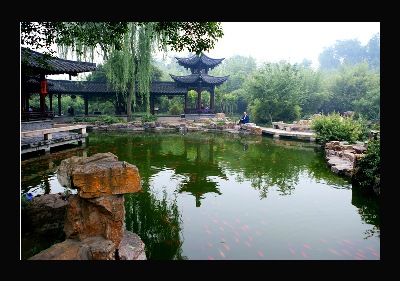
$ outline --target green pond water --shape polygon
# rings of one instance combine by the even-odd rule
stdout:
[[[242,135],[223,132],[157,132],[89,132],[85,146],[73,148],[21,160],[21,193],[30,192],[35,195],[67,191],[57,181],[57,168],[63,159],[73,156],[90,156],[97,153],[110,152],[118,156],[118,160],[127,162],[137,166],[142,182],[142,191],[125,195],[126,229],[138,234],[146,246],[147,260],[380,260],[380,205],[379,196],[367,194],[357,187],[353,187],[350,178],[335,175],[327,165],[322,144],[286,139],[277,139],[267,136]],[[31,242],[21,236],[21,256],[25,259],[40,249],[40,241]]]

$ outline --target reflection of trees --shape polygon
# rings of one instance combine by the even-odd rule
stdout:
[[[176,200],[172,201],[167,198],[167,194],[164,192],[162,200],[158,200],[149,190],[148,183],[145,183],[143,192],[134,193],[125,195],[125,208],[126,212],[125,217],[126,229],[138,234],[146,245],[145,249],[148,260],[181,260],[186,258],[182,256],[182,250],[181,246],[183,243],[180,238],[181,227],[180,226],[181,220],[176,202]]]
[[[298,182],[300,173],[307,168],[307,163],[313,158],[315,153],[312,148],[298,147],[301,149],[289,149],[284,145],[279,145],[275,139],[263,137],[257,142],[253,142],[244,152],[241,148],[244,140],[232,138],[227,138],[224,143],[226,148],[222,153],[225,167],[239,174],[238,177],[242,177],[249,180],[254,188],[260,191],[260,198],[266,198],[270,186],[275,186],[280,191],[281,195],[289,195],[294,191],[295,187]]]
[[[60,164],[62,160],[76,155],[81,156],[83,152],[82,148],[74,149],[64,150],[60,152],[56,152],[49,154],[42,155],[21,161],[21,193],[25,193],[32,192],[32,186],[37,191],[37,189],[43,190],[42,192],[36,192],[42,194],[49,194],[51,189],[49,179],[56,176],[57,169]]]
[[[373,225],[375,227],[366,233],[366,238],[376,235],[380,236],[380,196],[375,194],[370,191],[367,192],[362,188],[356,184],[352,184],[352,198],[351,202],[354,206],[358,208],[358,212],[365,223]]]

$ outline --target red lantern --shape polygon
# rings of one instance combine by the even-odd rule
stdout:
[[[41,86],[40,93],[41,94],[47,94],[47,81],[45,78],[42,82],[41,80],[40,88]]]

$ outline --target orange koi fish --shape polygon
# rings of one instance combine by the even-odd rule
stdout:
[[[341,256],[341,254],[334,250],[329,248],[329,251],[339,256]]]
[[[350,256],[351,256],[351,253],[344,249],[342,249],[342,252],[347,255]]]
[[[360,258],[364,259],[367,257],[365,255],[359,252],[357,252],[356,255],[356,257],[360,257]]]
[[[224,252],[221,251],[223,250],[219,250],[219,252],[221,256],[221,257],[225,258],[225,256]]]

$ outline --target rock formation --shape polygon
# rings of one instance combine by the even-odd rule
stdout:
[[[331,169],[331,171],[339,175],[344,175],[349,177],[353,176],[354,169],[357,163],[357,159],[364,156],[366,149],[365,145],[355,144],[347,144],[337,141],[330,141],[325,144],[325,155],[327,162]]]
[[[58,180],[63,186],[77,189],[77,193],[66,197],[64,228],[66,239],[62,242],[54,245],[30,258],[30,260],[146,260],[144,249],[144,244],[136,234],[126,230],[124,222],[125,218],[124,198],[123,194],[141,191],[140,177],[137,167],[123,161],[118,161],[117,156],[111,153],[99,153],[89,157],[82,157],[74,156],[61,162],[58,172]],[[42,200],[47,196],[42,194],[41,199],[34,198],[31,205],[37,205],[38,200]]]

